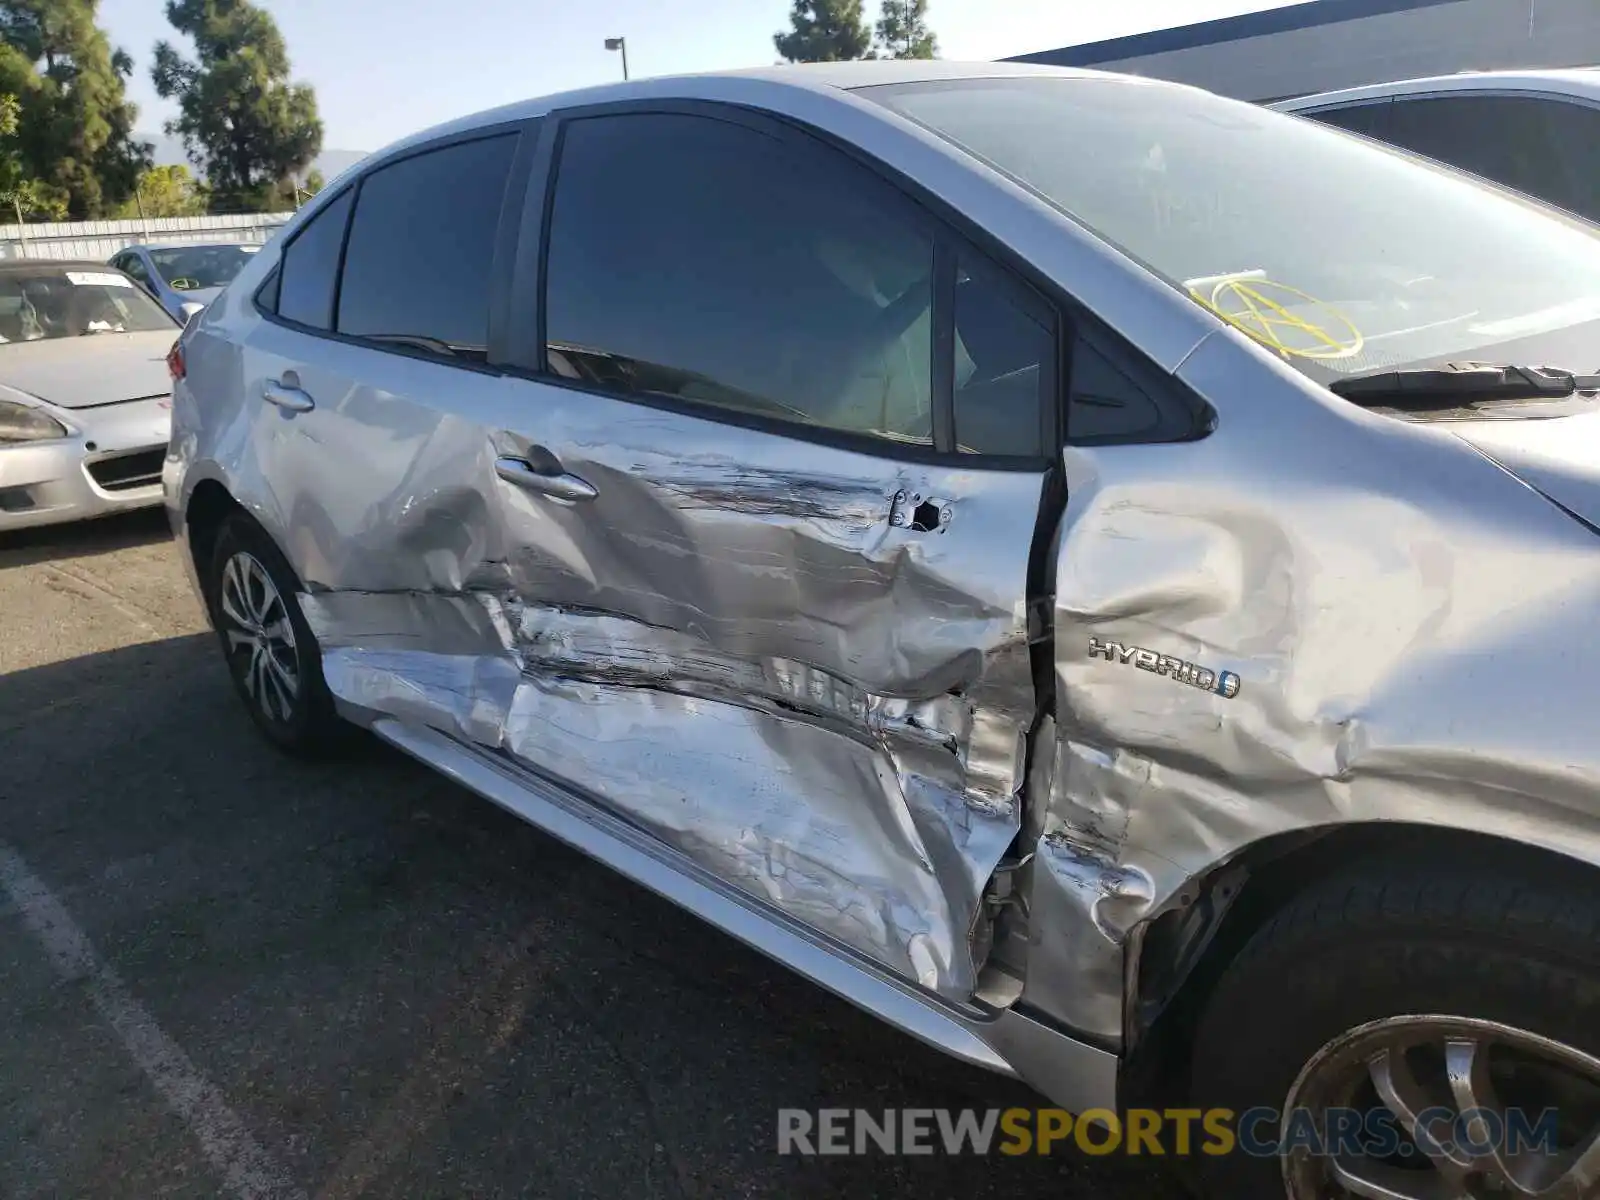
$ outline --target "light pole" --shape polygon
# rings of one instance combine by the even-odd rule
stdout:
[[[629,79],[626,43],[625,37],[605,38],[604,46],[609,51],[620,51],[623,71],[623,76],[625,81]]]

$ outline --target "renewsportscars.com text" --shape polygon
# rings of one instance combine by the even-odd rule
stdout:
[[[1132,1109],[1120,1114],[1099,1108],[1075,1116],[1061,1109],[1013,1109],[779,1110],[777,1126],[777,1152],[792,1155],[936,1155],[1041,1155],[1070,1149],[1092,1155],[1187,1156],[1244,1154],[1266,1158],[1296,1152],[1320,1156],[1349,1153],[1382,1157],[1445,1153],[1479,1157],[1494,1154],[1557,1153],[1558,1113],[1552,1108],[1541,1112],[1429,1109],[1419,1114],[1415,1137],[1410,1136],[1389,1109],[1338,1108],[1323,1111],[1293,1110],[1284,1118],[1277,1109]]]

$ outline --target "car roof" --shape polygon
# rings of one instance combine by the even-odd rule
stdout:
[[[121,253],[133,250],[154,251],[163,251],[181,249],[198,249],[250,245],[254,244],[220,240],[216,241],[194,242],[130,243],[116,253]]]
[[[1600,103],[1600,67],[1586,66],[1551,70],[1465,71],[1449,75],[1422,77],[1308,95],[1274,103],[1271,107],[1282,110],[1295,110],[1421,93],[1460,91],[1490,91],[1556,94]]]
[[[464,116],[411,134],[373,154],[340,174],[340,179],[355,171],[365,172],[384,159],[420,143],[497,124],[530,119],[560,108],[606,103],[694,98],[703,94],[707,80],[742,84],[741,94],[755,103],[797,91],[841,94],[855,89],[883,85],[965,79],[1023,78],[1072,78],[1131,81],[1189,91],[1185,85],[1094,70],[1011,62],[967,62],[940,60],[862,60],[849,62],[800,64],[652,77],[610,83],[536,97]]]
[[[117,270],[102,260],[22,258],[0,260],[0,272],[17,273],[41,268],[58,270],[65,269],[98,271]]]

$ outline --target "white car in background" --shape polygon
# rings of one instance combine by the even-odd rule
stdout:
[[[1370,137],[1467,171],[1593,221],[1600,221],[1600,67],[1560,70],[1467,73],[1401,81],[1299,97],[1270,106]]]
[[[176,321],[124,274],[95,262],[20,260],[0,263],[0,531],[99,516],[162,503],[161,472],[170,433],[171,379],[166,359],[179,331]]]

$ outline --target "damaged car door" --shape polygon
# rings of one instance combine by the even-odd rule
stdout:
[[[694,865],[896,975],[954,1000],[972,997],[988,952],[988,892],[1018,833],[1027,733],[1037,713],[1027,625],[1037,530],[1055,436],[1056,336],[1050,306],[866,167],[805,134],[732,107],[688,103],[575,110],[548,120],[529,186],[509,322],[510,355],[522,375],[495,416],[493,504],[503,542],[503,585],[521,677],[506,711],[500,749],[653,834]]]

